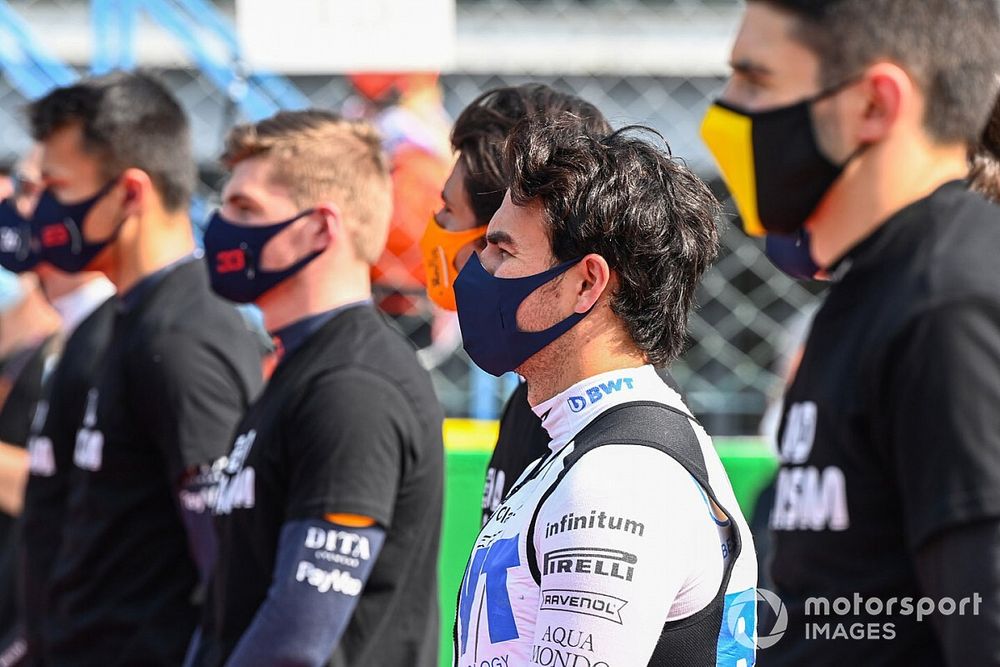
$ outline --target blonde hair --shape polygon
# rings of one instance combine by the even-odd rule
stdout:
[[[264,155],[271,165],[271,181],[288,189],[295,204],[304,208],[330,198],[339,205],[358,256],[373,265],[382,254],[387,239],[392,211],[392,189],[388,159],[382,149],[380,135],[368,122],[347,120],[334,113],[320,110],[284,111],[257,123],[238,125],[231,130],[226,139],[222,162],[230,169],[243,160]]]

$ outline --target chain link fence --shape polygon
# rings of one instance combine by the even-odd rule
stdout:
[[[645,124],[662,133],[673,151],[710,182],[723,201],[727,198],[696,131],[708,104],[721,91],[724,81],[718,49],[728,43],[741,6],[733,0],[461,0],[457,5],[458,68],[441,76],[445,109],[453,119],[480,92],[498,86],[538,81],[583,97],[601,109],[615,125]],[[690,348],[672,368],[690,403],[710,432],[717,434],[754,434],[768,405],[781,394],[783,360],[797,344],[788,334],[817,299],[820,287],[795,282],[774,269],[763,253],[761,244],[740,232],[732,205],[727,203],[722,255],[703,281],[690,327]],[[432,370],[440,398],[450,416],[496,417],[516,378],[494,379],[475,368],[464,354],[453,323],[438,312],[436,345],[425,346],[434,313],[428,305],[417,316],[396,320],[423,349],[422,360]],[[200,225],[224,178],[215,160],[228,127],[242,119],[238,108],[204,74],[181,60],[175,63],[156,63],[158,71],[191,115],[202,181],[194,219]],[[27,101],[5,75],[0,80],[0,164],[10,162],[30,145],[21,111]],[[476,45],[496,44],[507,36],[517,49],[565,37],[560,49],[591,49],[582,65],[566,55],[514,64],[503,52],[489,56],[476,53]],[[316,107],[340,109],[354,92],[346,76],[294,76],[290,79]],[[87,5],[79,1],[26,0],[10,3],[39,35],[46,36],[46,26],[35,23],[61,9],[86,32]],[[621,54],[622,36],[637,45],[634,53]],[[700,38],[717,42],[706,56],[698,45]],[[58,54],[57,34],[40,39]],[[225,12],[232,12],[232,3],[216,3]]]

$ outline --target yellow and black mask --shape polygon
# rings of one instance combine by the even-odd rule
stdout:
[[[701,136],[718,164],[723,178],[735,201],[747,233],[754,236],[776,233],[794,236],[801,229],[846,166],[835,164],[823,154],[817,142],[811,110],[813,103],[842,89],[845,84],[793,105],[760,112],[750,112],[718,100],[708,110],[701,128]]]

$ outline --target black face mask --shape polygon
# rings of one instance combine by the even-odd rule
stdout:
[[[818,144],[811,109],[816,102],[836,94],[858,79],[852,79],[795,104],[761,112],[751,112],[720,101],[714,103],[706,115],[701,130],[702,137],[715,159],[737,205],[747,233],[756,236],[772,233],[796,236],[850,161],[860,153],[861,147],[842,164],[836,164],[824,155]]]

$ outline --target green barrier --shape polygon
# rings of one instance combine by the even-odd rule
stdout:
[[[471,548],[480,528],[482,497],[485,473],[499,425],[494,421],[446,420],[444,434],[446,449],[445,472],[445,500],[442,548],[439,563],[441,599],[441,666],[446,667],[452,663],[452,630],[458,591]],[[766,443],[754,438],[716,438],[714,444],[729,475],[738,503],[748,519],[759,494],[772,478],[778,464]]]

